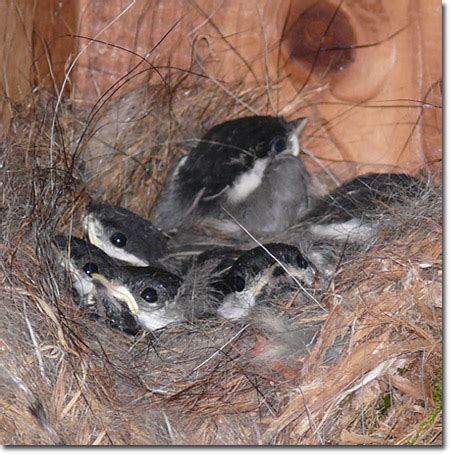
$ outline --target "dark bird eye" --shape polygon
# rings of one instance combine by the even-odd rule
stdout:
[[[274,152],[278,154],[281,153],[286,150],[286,143],[285,139],[281,138],[279,138],[273,143],[272,148]]]
[[[111,243],[115,246],[121,248],[125,247],[126,243],[127,243],[127,239],[125,235],[119,232],[117,232],[113,234],[110,239]]]
[[[275,277],[279,276],[285,273],[285,270],[280,266],[276,266],[273,270],[272,275]]]
[[[245,287],[245,280],[240,276],[236,275],[232,277],[231,284],[233,290],[239,292],[243,291]]]
[[[298,254],[296,258],[296,262],[299,267],[299,268],[303,269],[307,269],[308,267],[308,263],[304,257],[300,254]]]
[[[157,291],[153,288],[150,287],[143,290],[140,296],[147,302],[150,303],[155,303],[158,299],[158,295]]]
[[[98,266],[94,263],[88,262],[90,263],[86,263],[83,267],[83,270],[86,274],[90,275],[93,273],[97,273],[98,271]]]

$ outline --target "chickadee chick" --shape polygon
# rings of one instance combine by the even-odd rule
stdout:
[[[298,156],[300,151],[299,137],[306,125],[308,119],[304,118],[289,122],[280,117],[262,116],[251,116],[227,121],[212,128],[187,155],[178,162],[159,198],[153,214],[153,222],[160,228],[166,230],[189,228],[194,225],[199,226],[205,221],[218,221],[215,227],[230,230],[230,218],[225,209],[247,228],[255,232],[264,231],[279,231],[291,224],[309,206],[311,197],[309,188],[310,176]],[[236,231],[234,224],[231,233]]]
[[[425,190],[425,185],[415,177],[405,174],[383,173],[369,173],[355,178],[343,184],[316,201],[311,209],[301,216],[298,222],[285,231],[276,236],[276,240],[295,245],[301,244],[309,259],[319,274],[322,287],[326,287],[333,277],[340,258],[354,247],[369,246],[376,239],[378,222],[383,209],[405,201],[409,198],[415,198]]]
[[[94,246],[76,237],[67,238],[58,234],[55,239],[55,244],[57,252],[60,258],[60,264],[70,272],[73,287],[78,297],[81,306],[89,308],[92,314],[105,319],[115,328],[117,328],[129,334],[137,334],[139,327],[134,317],[127,308],[117,307],[100,300],[95,283],[92,278],[93,274],[102,272],[120,266],[120,262],[110,257],[101,250]]]
[[[303,285],[310,286],[314,283],[315,271],[309,262],[296,247],[280,243],[272,243],[264,246],[260,246],[245,252],[237,259],[224,278],[224,282],[228,289],[228,293],[225,297],[222,304],[218,310],[218,314],[225,319],[238,320],[248,315],[263,290],[288,279],[302,288]]]
[[[102,273],[92,273],[91,276],[95,284],[100,301],[107,307],[114,320],[121,320],[125,316],[132,316],[141,329],[153,331],[164,327],[172,323],[184,320],[182,314],[177,308],[176,297],[182,283],[181,278],[162,269],[151,267],[139,267],[123,266],[121,267],[103,268]]]
[[[349,243],[364,243],[374,238],[376,231],[375,218],[380,208],[400,203],[407,198],[416,197],[425,189],[424,183],[409,174],[381,173],[369,173],[355,178],[337,188],[316,202],[312,209],[300,218],[300,223],[289,230],[287,236],[298,234],[299,230],[309,232],[314,239],[341,241]]]
[[[95,287],[90,276],[94,272],[98,272],[104,267],[116,266],[120,263],[110,257],[98,248],[78,238],[73,236],[69,238],[61,235],[57,235],[54,240],[55,249],[57,254],[60,265],[70,273],[74,289],[79,299],[81,306],[92,307],[96,304],[94,296],[95,292]]]
[[[161,232],[148,221],[134,213],[121,207],[105,204],[92,204],[85,219],[85,228],[90,243],[101,249],[110,256],[130,265],[139,266],[148,266],[153,264],[167,252],[167,240]]]

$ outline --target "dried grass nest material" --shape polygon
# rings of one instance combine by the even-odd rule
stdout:
[[[31,112],[18,106],[14,126],[16,133],[2,143],[5,172],[2,259],[2,310],[0,320],[0,431],[2,444],[442,444],[442,191],[431,188],[422,198],[384,214],[378,242],[370,248],[344,255],[335,278],[321,300],[328,310],[327,314],[313,305],[296,304],[294,299],[275,301],[244,324],[212,320],[193,325],[177,325],[158,333],[132,338],[92,318],[75,304],[69,285],[48,254],[50,237],[58,231],[77,231],[81,214],[91,194],[147,215],[158,189],[174,155],[182,151],[185,141],[199,133],[192,125],[203,124],[204,112],[223,101],[212,91],[201,106],[185,95],[178,97],[169,115],[157,102],[141,122],[120,123],[112,121],[113,106],[97,119],[96,131],[119,130],[111,154],[116,160],[113,173],[104,172],[112,142],[99,146],[99,141],[91,137],[73,154],[80,129],[76,114],[66,107],[52,133],[51,109]],[[227,99],[228,104],[212,120],[221,121],[226,109],[235,113],[239,108]],[[137,203],[147,192],[151,200],[145,208]]]

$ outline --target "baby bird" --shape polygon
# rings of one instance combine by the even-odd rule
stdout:
[[[226,210],[248,229],[255,232],[264,231],[278,231],[287,228],[310,204],[310,176],[299,156],[300,150],[299,136],[307,124],[306,117],[289,122],[280,117],[262,116],[251,116],[227,121],[213,127],[188,154],[178,162],[159,198],[153,213],[153,221],[156,226],[165,230],[188,229],[193,226],[200,229],[203,222],[212,222],[214,228],[231,234],[235,233],[236,228]]]
[[[61,235],[57,235],[54,240],[55,249],[60,265],[69,271],[73,283],[73,287],[79,299],[81,306],[92,307],[96,304],[94,297],[95,291],[95,287],[90,276],[92,272],[97,272],[104,267],[118,266],[119,262],[110,257],[98,248],[88,243],[83,240],[73,236],[69,238]]]
[[[101,250],[94,246],[76,237],[67,238],[61,235],[57,235],[54,242],[61,266],[69,271],[72,281],[73,288],[77,295],[80,306],[89,308],[92,314],[105,319],[115,328],[117,328],[129,334],[137,334],[139,327],[135,319],[127,308],[114,306],[109,303],[105,305],[105,301],[100,301],[98,295],[95,283],[92,278],[93,274],[97,273],[120,266],[120,262],[110,257]]]
[[[301,216],[297,225],[293,226],[281,237],[283,241],[291,242],[290,239],[307,235],[317,240],[330,240],[355,244],[363,244],[374,238],[377,231],[376,222],[382,209],[401,203],[408,199],[414,198],[425,191],[425,184],[418,179],[408,174],[382,173],[369,173],[355,178],[341,185],[317,201],[311,209]]]
[[[285,231],[272,237],[270,241],[279,241],[296,246],[300,245],[317,271],[319,276],[322,287],[327,287],[334,275],[338,264],[342,257],[351,253],[356,248],[370,246],[376,239],[380,223],[384,219],[383,214],[392,207],[416,198],[426,190],[426,184],[411,175],[390,173],[369,173],[355,178],[343,184],[321,198],[316,200],[311,209],[301,216],[298,222]]]
[[[167,240],[163,234],[147,220],[124,208],[107,204],[92,204],[85,219],[85,229],[90,243],[101,249],[110,256],[127,264],[137,266],[146,266],[153,265],[160,258],[167,253]]]
[[[101,273],[92,273],[91,277],[96,287],[98,297],[102,304],[107,307],[110,313],[114,314],[116,319],[121,319],[126,315],[134,317],[137,326],[141,329],[153,331],[164,327],[172,323],[185,320],[182,313],[177,307],[176,297],[182,283],[181,278],[162,269],[151,267],[139,267],[123,266],[117,267],[103,268]]]
[[[248,315],[257,302],[258,296],[264,291],[283,281],[291,280],[291,282],[297,284],[301,289],[303,285],[310,286],[314,283],[315,271],[309,262],[296,247],[280,243],[271,243],[263,246],[259,246],[243,253],[239,257],[230,268],[224,279],[224,286],[226,295],[218,311],[219,316],[231,320],[238,320]]]

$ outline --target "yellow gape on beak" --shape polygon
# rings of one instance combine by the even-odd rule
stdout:
[[[99,247],[98,240],[95,231],[95,225],[91,215],[87,215],[85,219],[85,232],[86,230],[88,235],[89,241],[90,243],[97,247]]]
[[[101,283],[104,287],[108,289],[112,296],[116,298],[121,301],[125,302],[133,315],[138,316],[139,314],[139,308],[133,296],[125,286],[119,285],[115,285],[106,279],[103,275],[96,273],[91,273],[91,278]]]

